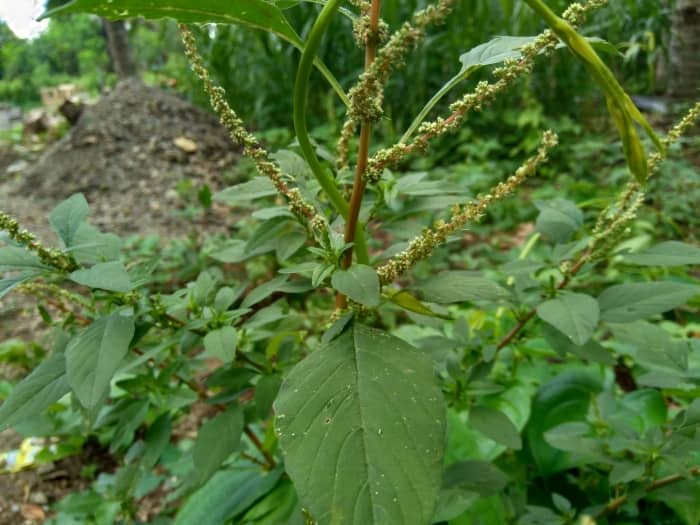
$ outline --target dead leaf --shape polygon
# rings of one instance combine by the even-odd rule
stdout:
[[[33,504],[29,503],[21,504],[21,508],[20,510],[22,515],[25,519],[44,522],[46,516],[44,510],[40,506]]]
[[[197,149],[197,143],[186,137],[182,136],[174,139],[174,144],[183,151],[187,153],[194,153]]]

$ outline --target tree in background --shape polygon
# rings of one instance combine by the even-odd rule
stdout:
[[[669,51],[670,63],[670,70],[668,92],[672,97],[690,99],[697,96],[700,79],[700,57],[698,50],[700,46],[700,0],[678,0],[673,11],[672,20],[672,34]]]
[[[103,18],[103,26],[113,69],[119,79],[138,77],[138,70],[129,43],[128,32],[124,21],[110,21]]]

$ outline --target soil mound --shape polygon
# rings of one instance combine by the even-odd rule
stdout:
[[[122,82],[96,104],[86,108],[76,125],[59,141],[47,150],[36,163],[24,171],[9,193],[13,196],[0,206],[22,218],[26,212],[45,217],[50,207],[76,192],[83,192],[91,206],[91,222],[116,233],[157,233],[173,234],[180,230],[182,219],[174,218],[172,212],[179,200],[175,187],[183,179],[189,180],[194,188],[206,182],[214,189],[221,174],[236,161],[237,150],[215,115],[195,107],[172,93],[144,85],[136,80]],[[20,210],[16,204],[27,198],[31,199],[31,210]]]

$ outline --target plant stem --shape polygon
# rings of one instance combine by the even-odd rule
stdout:
[[[244,432],[253,444],[258,450],[265,458],[270,469],[274,468],[277,464],[275,460],[271,455],[264,447],[262,443],[257,436],[247,424],[244,428]]]
[[[359,216],[366,185],[365,174],[368,162],[371,133],[371,123],[366,121],[361,123],[360,141],[352,193],[349,208],[349,214],[346,222],[345,243],[355,243],[355,250],[359,263],[368,264],[369,260],[366,247],[362,251],[362,246],[357,243],[357,236],[362,230],[362,225],[359,225]],[[365,50],[365,70],[369,69],[376,57],[378,44],[377,37],[379,26],[379,20],[381,0],[372,0],[370,10],[370,35]],[[352,265],[352,251],[348,251],[344,255],[342,266],[345,270]],[[337,306],[344,307],[346,302],[344,296],[338,295],[336,302]]]
[[[688,476],[695,476],[700,475],[700,466],[691,467],[685,474],[677,474],[658,479],[647,486],[644,490],[647,493],[660,489],[688,478]],[[616,511],[626,503],[629,497],[625,495],[616,498],[612,500],[601,509],[594,517],[594,519],[598,520]]]
[[[496,348],[500,350],[509,344],[518,334],[524,327],[537,313],[537,307],[533,307],[505,336],[499,343]],[[572,278],[580,271],[583,266],[589,259],[593,252],[590,249],[583,252],[577,261],[559,284],[556,289],[561,290],[569,284]]]
[[[335,180],[322,166],[316,154],[308,133],[306,118],[310,74],[323,36],[330,21],[342,2],[342,0],[329,0],[321,11],[310,32],[298,67],[294,91],[294,125],[301,150],[312,172],[338,213],[348,220],[349,206],[341,194]],[[362,228],[358,226],[355,238],[355,247],[362,256],[368,260],[366,244]]]

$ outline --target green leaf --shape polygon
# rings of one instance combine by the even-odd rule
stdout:
[[[496,64],[508,59],[517,59],[521,54],[519,49],[534,41],[535,37],[502,36],[498,36],[490,41],[479,45],[460,56],[461,68],[457,74],[445,83],[424,107],[414,120],[402,137],[400,142],[406,143],[432,110],[447,93],[483,66]]]
[[[49,215],[49,221],[54,230],[63,241],[65,246],[69,247],[73,246],[75,237],[81,224],[85,219],[89,213],[89,209],[88,204],[83,194],[79,193],[70,197],[56,206]]]
[[[586,343],[592,335],[599,321],[599,307],[596,299],[586,294],[563,292],[557,297],[541,304],[537,309],[538,316],[543,320],[556,328],[572,340],[573,344],[581,346]]]
[[[486,303],[490,304],[507,302],[510,298],[510,293],[499,285],[475,272],[463,271],[444,271],[437,275],[421,282],[414,286],[424,300],[437,303],[458,303],[467,301],[479,304]]]
[[[501,493],[508,483],[508,477],[500,470],[489,462],[476,460],[468,460],[452,464],[446,468],[443,478],[442,487],[457,488],[478,493],[482,497],[487,497],[491,495]]]
[[[171,415],[169,412],[165,412],[154,421],[148,429],[144,438],[145,444],[145,449],[141,461],[141,465],[144,469],[149,470],[155,466],[168,445],[170,441],[172,426]]]
[[[573,234],[583,226],[583,215],[581,211],[573,202],[561,198],[557,198],[550,201],[538,201],[535,203],[540,212],[536,221],[536,230],[548,239],[556,243],[562,243],[568,241]]]
[[[521,55],[520,49],[524,46],[530,44],[535,41],[536,37],[530,36],[509,36],[497,36],[490,41],[479,45],[473,48],[460,56],[460,62],[462,66],[460,73],[470,72],[482,66],[497,64],[509,59],[518,59]]]
[[[116,235],[102,232],[90,224],[84,222],[79,225],[73,240],[73,245],[69,251],[80,264],[94,264],[102,262],[115,260],[119,258],[122,242],[120,238]]]
[[[274,401],[279,391],[282,381],[279,374],[261,376],[255,386],[255,395],[256,411],[259,418],[266,419],[269,415]]]
[[[0,247],[0,272],[19,270],[47,270],[51,268],[42,263],[36,254],[22,247],[12,246]]]
[[[700,286],[670,281],[658,281],[656,282],[632,283],[612,286],[603,291],[598,298],[601,314],[601,320],[614,323],[625,323],[647,318],[654,315],[662,313],[684,304],[690,299],[700,293]]]
[[[70,275],[70,279],[77,283],[91,288],[95,288],[119,292],[130,292],[134,287],[124,266],[120,261],[111,261],[111,262],[99,263],[88,269],[82,269],[74,271]]]
[[[624,461],[615,463],[613,468],[610,473],[609,480],[610,485],[614,485],[622,483],[627,484],[643,477],[645,470],[645,466],[643,462],[636,463],[628,461]]]
[[[388,334],[356,324],[323,348],[309,355],[289,373],[275,402],[276,426],[287,469],[302,501],[319,523],[349,524],[408,523],[430,524],[440,485],[445,434],[445,406],[429,358],[405,342]]]
[[[380,303],[380,285],[379,278],[376,272],[372,267],[360,264],[355,264],[347,270],[337,270],[332,276],[331,281],[332,287],[352,300],[369,307],[377,307]]]
[[[234,327],[226,326],[208,333],[205,337],[203,341],[207,357],[215,357],[225,362],[231,362],[235,356],[237,341],[237,333]]]
[[[639,252],[624,255],[623,260],[625,263],[642,266],[670,266],[693,265],[700,265],[700,247],[676,241],[666,241]]]
[[[0,280],[0,299],[10,292],[13,288],[39,274],[35,272],[29,272],[31,273],[26,273],[13,277],[5,278]]]
[[[392,294],[389,298],[391,302],[408,311],[431,317],[435,317],[443,319],[451,320],[451,317],[440,314],[435,312],[404,289]]]
[[[616,360],[612,352],[604,347],[594,340],[590,339],[583,345],[576,345],[566,336],[561,331],[548,324],[544,324],[542,331],[544,338],[552,349],[563,357],[568,352],[581,359],[600,363],[609,366],[615,366]]]
[[[31,418],[35,418],[51,404],[61,399],[70,389],[66,381],[66,370],[65,358],[62,353],[53,353],[33,370],[30,374],[14,387],[9,397],[0,407],[0,432],[18,423]]]
[[[280,468],[270,471],[261,471],[260,467],[243,468],[218,472],[204,485],[190,496],[179,511],[174,521],[174,525],[220,525],[232,517],[243,512],[275,486],[283,472]]]
[[[243,408],[236,404],[204,423],[200,429],[193,447],[192,454],[196,476],[195,484],[199,484],[208,480],[231,454],[239,448],[241,435],[245,424],[244,419]]]
[[[68,382],[79,401],[86,408],[94,408],[101,400],[107,391],[111,380],[119,365],[129,349],[129,345],[135,330],[133,319],[115,314],[98,320],[78,334],[69,342],[66,351],[66,367]]]
[[[184,23],[210,23],[239,24],[272,32],[292,43],[298,43],[299,38],[282,13],[273,3],[262,0],[238,0],[234,3],[224,2],[217,0],[202,0],[195,2],[188,0],[170,0],[166,2],[159,0],[73,0],[64,5],[48,10],[41,18],[61,14],[87,12],[111,19],[121,19],[139,17],[154,19],[169,17]]]
[[[515,450],[519,450],[522,446],[521,438],[517,429],[510,420],[500,411],[488,407],[476,406],[471,408],[469,415],[469,422],[474,428],[493,440]]]
[[[303,293],[311,289],[307,280],[299,280],[288,282],[288,275],[281,275],[253,289],[244,299],[240,307],[247,308],[265,299],[274,293],[278,292],[282,292],[290,294],[297,293]]]
[[[541,386],[533,400],[531,416],[526,429],[527,442],[532,456],[539,471],[544,475],[560,471],[572,465],[571,457],[569,453],[553,448],[544,438],[545,433],[554,428],[563,424],[585,420],[592,396],[601,390],[601,385],[598,379],[590,374],[580,371],[570,371],[560,374]]]

